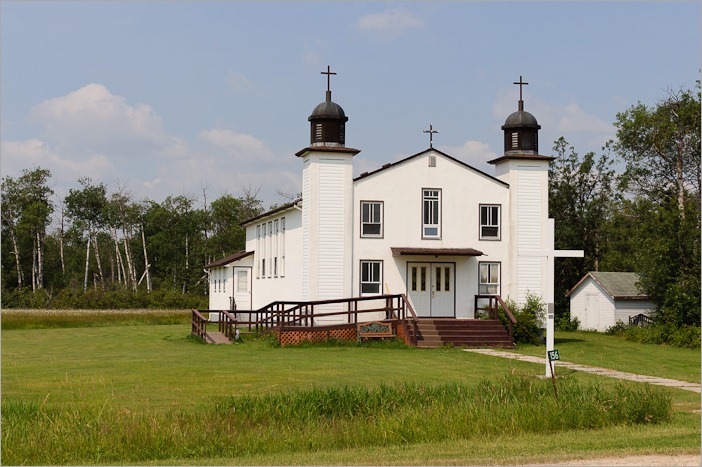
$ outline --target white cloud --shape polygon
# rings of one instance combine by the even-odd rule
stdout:
[[[129,149],[134,144],[142,145],[159,146],[168,143],[169,139],[164,130],[161,119],[148,105],[143,104],[129,105],[124,97],[112,94],[103,84],[90,84],[64,96],[47,100],[36,106],[30,112],[30,120],[43,125],[46,137],[59,146],[67,148],[91,150],[95,152],[115,153],[116,147]]]
[[[381,13],[369,14],[359,18],[356,24],[358,29],[363,32],[368,32],[394,35],[398,35],[410,29],[423,27],[423,22],[411,13],[403,8],[390,8]]]
[[[104,154],[92,154],[82,157],[66,157],[56,152],[44,141],[36,139],[22,141],[1,141],[0,146],[0,152],[2,156],[2,175],[18,176],[22,170],[37,167],[48,169],[52,175],[52,183],[58,187],[55,193],[61,197],[67,193],[67,187],[72,187],[80,177],[89,177],[97,181],[114,172],[114,166]]]
[[[253,160],[270,159],[272,156],[272,151],[260,140],[250,135],[226,129],[210,129],[199,132],[199,137],[203,140],[213,145],[226,150],[229,154]]]
[[[480,141],[468,140],[461,146],[451,147],[453,146],[440,146],[439,150],[466,163],[479,170],[486,172],[492,173],[491,166],[487,164],[487,161],[497,158],[498,156],[495,152],[491,150],[489,144]]]
[[[111,191],[119,184],[132,192],[136,199],[149,198],[160,202],[168,195],[188,194],[198,197],[202,195],[202,185],[209,186],[208,196],[212,199],[226,192],[238,195],[242,186],[262,187],[260,196],[267,202],[277,199],[276,187],[297,193],[299,184],[297,157],[275,155],[267,144],[252,135],[224,128],[211,128],[200,131],[197,140],[191,142],[166,132],[160,116],[147,104],[130,104],[126,98],[114,94],[101,84],[90,84],[66,95],[42,102],[31,110],[30,117],[41,129],[44,136],[24,141],[2,141],[2,175],[18,176],[22,170],[38,166],[51,170],[57,198],[62,198],[70,188],[75,188],[79,178],[85,176],[106,184]]]
[[[251,82],[243,73],[239,72],[230,71],[227,76],[227,83],[231,90],[243,92],[252,89],[253,85]]]

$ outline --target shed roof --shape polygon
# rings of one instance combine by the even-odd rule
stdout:
[[[569,296],[589,277],[599,284],[613,299],[646,300],[649,298],[637,285],[640,279],[639,274],[632,272],[598,272],[590,271],[565,295]]]

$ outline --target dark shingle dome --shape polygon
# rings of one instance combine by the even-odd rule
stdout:
[[[329,100],[317,105],[308,119],[310,122],[314,119],[340,119],[346,121],[347,119],[344,112],[343,108],[339,105]]]
[[[502,129],[514,128],[519,127],[530,127],[541,128],[537,121],[535,117],[530,113],[524,110],[520,110],[515,112],[508,116]]]

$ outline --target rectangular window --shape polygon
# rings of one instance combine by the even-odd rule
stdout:
[[[423,189],[423,223],[422,238],[441,238],[441,228],[440,224],[441,214],[441,190],[435,189]]]
[[[273,254],[273,249],[272,245],[274,240],[273,233],[273,225],[272,221],[268,221],[268,239],[267,243],[268,261],[269,266],[268,271],[268,277],[270,278],[272,275],[272,268],[271,266],[273,262],[272,260]]]
[[[279,253],[280,257],[279,266],[279,275],[284,278],[285,274],[285,233],[286,229],[285,224],[285,216],[280,221],[280,226],[281,232],[280,236]]]
[[[500,228],[500,205],[480,205],[480,240],[499,240],[501,235]]]
[[[260,269],[261,249],[261,226],[259,225],[257,226],[256,227],[256,238],[257,236],[256,245],[256,256],[258,259],[256,262],[257,268],[256,273],[256,277],[259,278],[261,273]]]
[[[248,271],[243,269],[238,271],[237,278],[237,292],[241,293],[246,292],[248,292]]]
[[[361,273],[361,295],[376,294],[381,293],[382,273],[382,261],[360,261]]]
[[[383,216],[383,202],[369,202],[361,201],[361,237],[368,237],[383,238],[383,228],[382,224]]]
[[[267,239],[267,224],[263,222],[262,227],[262,236],[261,259],[262,257],[261,264],[261,277],[264,278],[266,277],[266,257],[267,251],[266,253]]]
[[[280,220],[276,219],[273,224],[274,228],[273,246],[273,276],[278,278],[278,260],[279,238],[279,221]]]
[[[480,269],[479,278],[479,294],[484,295],[500,295],[500,263],[498,262],[493,263],[489,262],[482,262],[478,264]]]

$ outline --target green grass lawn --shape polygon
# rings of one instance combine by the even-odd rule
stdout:
[[[627,341],[620,337],[593,332],[555,332],[554,348],[559,350],[561,360],[574,363],[592,365],[622,371],[699,383],[701,378],[700,369],[700,350],[671,347],[666,345],[642,344]],[[545,356],[545,346],[522,345],[514,352],[536,356]]]
[[[138,414],[164,421],[175,411],[206,411],[229,396],[274,393],[341,386],[417,383],[456,383],[474,385],[483,380],[496,380],[511,374],[543,375],[543,365],[485,356],[454,349],[413,349],[398,345],[328,346],[278,348],[261,339],[233,345],[205,345],[188,338],[188,324],[16,330],[2,330],[2,401],[25,402],[58,411],[80,411],[117,414]],[[671,396],[675,412],[672,422],[657,425],[608,427],[588,430],[569,430],[551,435],[530,433],[385,446],[300,451],[296,449],[274,453],[253,452],[235,457],[160,457],[135,463],[212,465],[219,464],[261,465],[320,464],[480,465],[549,462],[571,458],[654,453],[700,453],[700,394],[669,388],[655,388]],[[564,360],[696,382],[700,376],[700,352],[632,343],[614,337],[588,333],[556,333],[556,347]],[[600,381],[605,388],[612,388],[618,381],[572,371],[563,377],[585,382]],[[102,463],[98,460],[55,458],[51,464]],[[544,347],[521,347],[518,352],[542,356]],[[641,383],[625,382],[626,387],[640,387]],[[3,428],[3,452],[5,448],[7,429]]]

